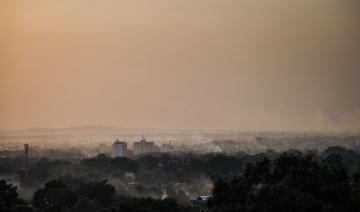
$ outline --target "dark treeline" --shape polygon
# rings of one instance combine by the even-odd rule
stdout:
[[[355,212],[360,210],[360,166],[350,172],[346,166],[342,161],[342,157],[336,154],[332,154],[320,161],[316,160],[313,154],[291,153],[283,153],[272,161],[266,158],[255,163],[248,164],[243,172],[229,181],[219,180],[216,182],[213,190],[213,197],[208,204],[209,211],[259,211],[263,212],[314,211],[336,211],[340,212],[351,211]]]
[[[53,160],[46,158],[30,158],[28,171],[22,170],[18,172],[20,187],[17,191],[16,187],[0,180],[0,211],[212,211],[247,211],[251,212],[300,211],[360,211],[360,155],[351,150],[338,147],[331,147],[320,153],[302,152],[295,150],[291,150],[284,153],[268,152],[254,155],[250,155],[241,153],[232,155],[216,154],[197,155],[193,154],[160,154],[143,156],[132,159],[124,158],[111,158],[103,154],[93,158],[83,159],[76,158],[64,160]],[[0,174],[9,173],[15,173],[24,165],[24,157],[0,158]],[[213,195],[204,207],[195,207],[190,204],[190,200],[205,194]]]

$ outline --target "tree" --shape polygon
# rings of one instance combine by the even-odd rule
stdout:
[[[263,158],[262,160],[258,161],[253,164],[252,163],[248,164],[247,165],[245,170],[244,173],[245,180],[249,181],[249,183],[257,183],[255,184],[261,183],[265,183],[269,181],[270,173],[270,160],[267,158]]]
[[[352,212],[359,211],[360,189],[360,171],[355,171],[350,181],[349,177],[348,170],[341,162],[338,156],[331,154],[320,164],[312,154],[303,154],[299,152],[294,153],[284,153],[272,161],[264,159],[252,164],[248,164],[242,174],[229,182],[223,181],[219,181],[214,184],[213,195],[213,199],[209,202],[208,207],[211,211],[234,211],[257,212],[288,212],[286,211],[298,212],[325,211],[330,212],[345,211]]]
[[[45,184],[45,187],[40,189],[35,192],[33,199],[33,206],[43,211],[60,211],[61,207],[65,206],[66,207],[72,207],[77,201],[77,194],[61,181],[59,180],[54,180]]]
[[[115,204],[116,208],[117,208],[116,212],[130,212],[128,211],[135,212],[169,212],[167,211],[176,212],[189,212],[194,211],[191,208],[184,206],[178,204],[175,200],[171,199],[157,200],[149,198],[139,198],[125,197],[121,196],[116,199]]]
[[[353,204],[354,202],[354,207],[360,209],[360,164],[359,164],[356,170],[352,173],[351,178],[352,189],[351,193],[351,197]]]
[[[115,158],[110,161],[110,165],[114,168],[118,168],[126,172],[138,172],[139,170],[139,166],[137,162],[127,158],[123,157],[118,157],[116,158]]]
[[[249,193],[249,194],[246,206],[247,211],[256,211],[279,212],[286,212],[291,211],[306,212],[321,211],[322,209],[321,202],[316,200],[312,195],[308,193],[302,192],[294,188],[281,184],[277,184],[275,185],[267,185],[260,188],[257,192],[253,192]]]
[[[81,199],[80,199],[73,208],[75,212],[100,212],[102,209],[101,203],[95,199],[93,200],[91,200],[86,197]]]
[[[111,158],[108,157],[104,154],[98,154],[96,158],[85,159],[81,161],[81,164],[90,167],[97,168],[101,168],[108,167],[110,162]]]
[[[25,204],[25,201],[18,197],[17,188],[11,184],[7,184],[5,180],[1,180],[0,183],[0,211],[9,211],[11,210],[9,209],[18,204]]]
[[[220,179],[216,182],[215,182],[213,190],[213,195],[212,204],[215,205],[222,205],[227,204],[229,199],[228,196],[230,191],[230,187],[228,183],[221,179]]]
[[[80,196],[90,198],[88,199],[93,200],[95,199],[99,201],[104,207],[108,206],[112,203],[114,195],[115,195],[116,191],[114,187],[114,186],[107,184],[107,180],[102,181],[104,182],[92,182],[82,185],[77,191]]]

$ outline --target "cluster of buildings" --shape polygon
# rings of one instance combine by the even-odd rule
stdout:
[[[147,141],[143,136],[140,141],[136,142],[133,143],[133,146],[131,151],[128,147],[127,142],[116,139],[112,147],[112,157],[130,157],[134,155],[140,155],[156,153],[161,152],[170,152],[175,150],[174,146],[172,146],[170,142],[168,144],[164,144],[159,147],[159,146],[155,145],[155,143],[151,141]]]

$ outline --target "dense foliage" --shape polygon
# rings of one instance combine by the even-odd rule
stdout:
[[[235,211],[258,212],[286,212],[291,211],[296,212],[329,211],[355,211],[360,211],[359,180],[359,169],[350,174],[338,155],[331,154],[322,160],[318,162],[312,154],[295,154],[283,153],[272,162],[266,158],[253,164],[248,164],[242,174],[227,182],[222,180],[216,181],[213,191],[213,196],[208,205],[210,211]]]
[[[0,211],[55,211],[63,212],[82,211],[86,212],[107,211],[135,211],[139,212],[166,211],[191,211],[226,212],[230,211],[257,212],[296,212],[319,211],[334,212],[338,211],[351,212],[360,211],[360,175],[359,154],[339,147],[331,147],[321,154],[311,153],[305,153],[295,150],[291,150],[281,154],[270,152],[254,155],[249,155],[240,153],[231,156],[223,154],[207,154],[203,155],[187,154],[161,154],[144,156],[132,159],[124,158],[111,158],[103,154],[87,159],[52,160],[47,158],[31,159],[30,167],[26,178],[20,174],[20,183],[22,189],[30,187],[36,188],[31,197],[25,201],[19,197],[15,186],[9,184],[4,181],[0,181]],[[203,189],[207,186],[204,180],[213,186],[212,197],[204,207],[195,207],[190,204],[190,199],[202,194]],[[0,163],[0,174],[12,172],[11,164],[18,168],[24,159],[15,159],[1,158]]]
[[[16,190],[17,188],[10,184],[8,184],[3,180],[1,181],[0,182],[0,211],[8,211],[15,206],[25,204],[24,200],[18,197],[18,194]]]

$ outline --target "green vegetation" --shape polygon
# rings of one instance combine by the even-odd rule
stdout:
[[[245,170],[237,177],[227,182],[220,180],[215,183],[213,194],[214,195],[209,204],[210,211],[233,211],[266,212],[297,211],[301,212],[312,211],[359,211],[360,207],[360,199],[358,193],[360,187],[358,183],[360,167],[352,173],[342,164],[340,155],[336,155],[337,160],[333,160],[335,155],[331,154],[320,162],[311,154],[294,154],[284,153],[272,161],[264,159],[253,164],[248,164]]]
[[[140,212],[165,211],[176,211],[228,212],[232,211],[249,212],[305,212],[309,211],[344,212],[360,212],[360,156],[355,152],[338,147],[332,147],[320,154],[312,153],[303,153],[294,149],[280,154],[272,152],[255,155],[239,154],[231,156],[222,154],[209,154],[205,155],[183,154],[173,155],[167,154],[149,155],[133,159],[123,158],[110,158],[102,154],[90,159],[73,159],[64,161],[45,159],[32,159],[27,178],[21,177],[20,182],[23,188],[32,186],[37,187],[31,199],[25,201],[19,197],[16,188],[0,180],[0,211],[37,211],[41,212],[60,211],[82,211],[86,212],[107,211],[136,211]],[[213,185],[213,189],[208,189],[209,194],[213,193],[206,206],[200,207],[190,205],[190,198],[203,194],[206,179]],[[1,158],[0,165],[2,172],[9,172],[13,168],[6,163],[16,164],[19,159]]]

